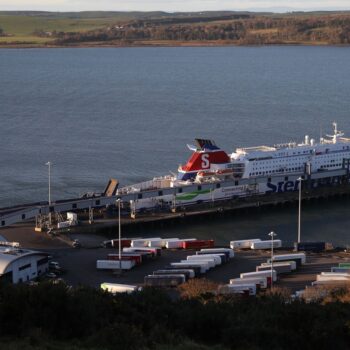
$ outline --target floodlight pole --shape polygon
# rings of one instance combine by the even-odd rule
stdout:
[[[272,291],[273,285],[273,249],[274,243],[273,241],[275,236],[276,236],[278,235],[274,232],[272,231],[268,234],[271,238],[271,284],[270,286]]]
[[[298,215],[298,238],[297,242],[300,243],[301,241],[301,191],[302,183],[303,179],[300,177],[296,180],[299,181],[299,198]]]
[[[51,229],[52,221],[51,212],[50,208],[51,204],[51,166],[52,164],[49,160],[46,164],[48,167],[48,195],[49,213],[49,223]]]

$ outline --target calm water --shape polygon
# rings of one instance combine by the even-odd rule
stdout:
[[[196,137],[212,138],[229,153],[236,147],[300,140],[307,133],[317,139],[322,132],[330,131],[330,123],[335,119],[341,128],[350,136],[350,48],[322,47],[228,47],[224,48],[139,48],[117,49],[52,49],[0,50],[0,206],[47,199],[47,168],[45,164],[49,159],[52,163],[53,199],[75,196],[90,191],[102,191],[109,177],[118,178],[122,184],[137,182],[177,169],[178,164],[186,161],[189,153],[185,146]],[[346,203],[333,203],[321,210],[306,209],[307,229],[311,235],[320,231],[345,241],[350,221],[347,217],[348,207]],[[234,218],[208,228],[221,235],[241,235],[254,225],[255,231],[265,232],[272,223],[277,230],[292,231],[296,214],[286,210],[279,213],[257,217],[255,224],[249,219]]]

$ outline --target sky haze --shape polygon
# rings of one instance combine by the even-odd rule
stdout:
[[[227,10],[240,11],[244,10],[253,11],[272,11],[276,12],[325,10],[350,10],[350,0],[309,0],[305,1],[297,0],[224,0],[129,0],[102,0],[98,1],[94,0],[0,0],[0,10],[23,10],[66,11],[162,11],[173,12],[178,11],[182,12],[191,11],[206,11]]]

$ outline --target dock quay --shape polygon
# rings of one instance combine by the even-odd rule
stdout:
[[[208,203],[199,203],[191,206],[179,207],[174,211],[167,210],[151,211],[138,214],[131,218],[129,213],[121,212],[121,225],[124,232],[132,232],[144,228],[162,227],[182,223],[200,220],[207,218],[218,218],[224,216],[231,216],[240,213],[257,212],[271,208],[281,208],[291,206],[296,206],[298,201],[298,192],[284,192],[268,195],[257,195],[249,197],[233,199]],[[101,230],[106,233],[110,232],[113,233],[118,223],[118,214],[116,206],[109,206],[95,209],[93,221],[90,220],[91,217],[88,209],[84,209],[76,210],[79,222],[79,226],[73,226],[68,229],[72,232],[99,233]],[[302,190],[302,201],[312,205],[330,199],[344,199],[350,197],[350,184],[347,183],[342,185],[322,187]],[[17,221],[31,225],[34,230],[35,221],[26,219]],[[57,233],[66,231],[65,229],[61,230],[54,229]]]
[[[224,216],[230,216],[245,213],[257,212],[265,210],[282,208],[292,206],[296,206],[298,201],[298,192],[285,192],[271,195],[259,196],[209,203],[202,203],[192,206],[177,208],[176,212],[165,211],[141,213],[132,218],[127,214],[121,215],[121,224],[124,233],[133,233],[146,228],[167,227],[181,223],[191,222],[201,220],[207,218],[215,219]],[[71,232],[98,233],[102,231],[108,234],[109,231],[113,235],[118,224],[118,219],[116,210],[110,212],[102,210],[100,217],[95,219],[93,224],[89,224],[87,216],[87,212],[80,214],[81,225],[69,228]],[[331,199],[344,199],[350,197],[350,185],[344,186],[318,188],[310,190],[306,190],[302,192],[302,201],[316,206],[319,201],[325,201]]]
[[[303,175],[300,192],[298,188],[299,181],[296,175],[290,176],[279,176],[250,179],[232,180],[201,184],[193,183],[178,187],[172,187],[132,193],[117,192],[117,181],[109,183],[104,193],[100,195],[63,200],[58,200],[49,204],[45,202],[32,203],[5,208],[0,208],[0,228],[35,219],[36,221],[35,227],[39,229],[48,229],[48,218],[56,217],[56,222],[64,221],[63,214],[70,212],[76,213],[77,218],[82,224],[78,229],[93,232],[100,228],[105,228],[116,225],[119,203],[121,208],[121,225],[127,230],[144,226],[169,224],[200,217],[222,215],[236,211],[257,210],[271,206],[282,206],[292,204],[298,200],[298,191],[303,201],[316,201],[337,196],[346,198],[350,193],[350,184],[349,167],[343,169]],[[203,191],[209,193],[217,188],[228,189],[234,186],[246,186],[253,189],[257,182],[266,183],[274,190],[265,192],[249,191],[249,195],[241,196],[234,195],[224,199],[217,200],[195,201],[187,206],[176,202],[176,197],[179,193],[184,194],[196,191]],[[171,203],[165,203],[161,201],[159,205],[152,208],[137,211],[133,209],[132,203],[136,203],[139,199],[154,199],[160,195],[167,195],[175,200]],[[272,179],[276,185],[271,184]],[[293,187],[288,187],[293,183]],[[50,228],[54,227],[50,223]]]

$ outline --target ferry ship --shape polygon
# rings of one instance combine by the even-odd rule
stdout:
[[[141,193],[147,191],[159,189],[158,196],[143,199],[141,195],[136,199],[131,201],[131,207],[136,211],[155,208],[159,206],[184,206],[203,202],[224,200],[276,192],[298,191],[301,180],[316,173],[318,179],[327,178],[329,172],[349,166],[350,152],[350,138],[344,137],[344,133],[338,130],[337,123],[333,122],[334,131],[332,135],[321,137],[318,143],[307,135],[301,143],[292,142],[270,146],[262,146],[243,148],[238,148],[230,154],[219,148],[214,141],[205,139],[196,139],[196,146],[186,145],[193,153],[185,165],[180,165],[176,174],[158,177],[148,181],[118,189],[118,194]],[[181,193],[181,187],[198,184],[197,189],[192,192]],[[173,195],[163,195],[161,189],[174,188],[180,189]],[[200,189],[203,183],[214,185],[209,189]],[[220,186],[223,182],[227,186]]]

